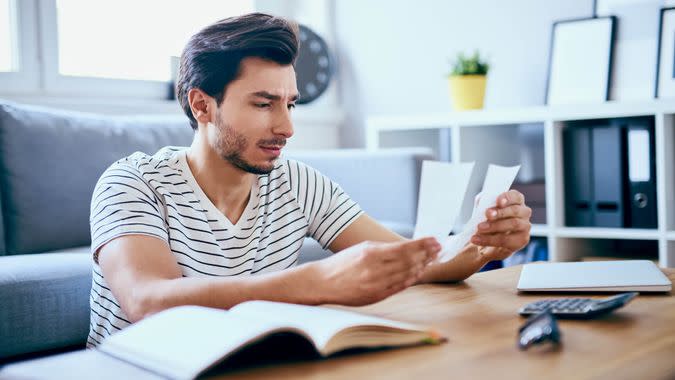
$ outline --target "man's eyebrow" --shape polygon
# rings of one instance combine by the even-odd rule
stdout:
[[[267,92],[268,91],[258,91],[250,94],[256,97],[258,97],[267,98],[265,99],[273,100],[277,101],[281,99],[281,96]],[[293,101],[297,101],[299,98],[299,94],[294,94],[296,95],[291,96],[290,100]]]

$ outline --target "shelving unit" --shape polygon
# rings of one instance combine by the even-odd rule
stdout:
[[[533,225],[532,236],[544,237],[548,240],[549,259],[555,261],[567,261],[578,260],[589,254],[589,249],[605,241],[644,241],[646,247],[658,246],[658,263],[664,267],[675,267],[675,102],[660,100],[638,103],[607,102],[602,104],[566,106],[544,106],[442,113],[372,116],[366,120],[366,144],[369,149],[422,145],[432,148],[439,160],[451,162],[476,162],[476,170],[483,173],[473,177],[469,192],[477,192],[480,188],[487,164],[515,165],[521,162],[523,151],[535,151],[533,160],[535,165],[543,165],[546,197],[546,225]],[[658,228],[650,229],[582,227],[566,227],[564,220],[564,185],[562,132],[567,122],[582,120],[604,119],[644,116],[653,117],[655,122],[655,140]],[[524,147],[517,137],[524,127],[535,135],[535,146]],[[468,210],[463,210],[463,218],[470,210],[470,204]]]

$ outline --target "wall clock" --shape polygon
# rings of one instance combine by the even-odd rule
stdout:
[[[297,85],[300,96],[297,104],[306,104],[311,102],[318,98],[329,86],[335,67],[335,62],[333,57],[330,52],[326,43],[323,39],[309,28],[303,25],[299,25],[299,32],[300,46],[298,55],[295,65]]]

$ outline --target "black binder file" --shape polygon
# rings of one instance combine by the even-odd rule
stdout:
[[[591,152],[591,128],[584,126],[571,126],[563,129],[564,160],[565,210],[566,224],[569,226],[593,226],[592,191],[591,181],[592,177]]]
[[[656,175],[655,154],[654,127],[652,118],[631,118],[618,120],[626,134],[627,152],[627,162],[628,192],[626,201],[628,214],[628,226],[636,228],[657,228]]]
[[[592,151],[594,208],[595,226],[610,227],[625,227],[625,208],[624,202],[625,196],[625,165],[624,134],[621,128],[608,126],[606,127],[593,127],[592,132]]]
[[[566,226],[579,226],[653,228],[657,228],[656,187],[656,177],[654,149],[654,122],[652,117],[621,118],[621,119],[578,122],[563,129],[564,159],[565,208]]]

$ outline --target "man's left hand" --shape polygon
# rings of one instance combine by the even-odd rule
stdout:
[[[487,221],[479,224],[476,234],[472,237],[471,242],[481,247],[480,252],[489,260],[503,260],[515,252],[523,248],[529,243],[531,226],[530,219],[532,211],[525,203],[523,194],[515,190],[511,190],[497,197],[496,207],[486,209]]]

